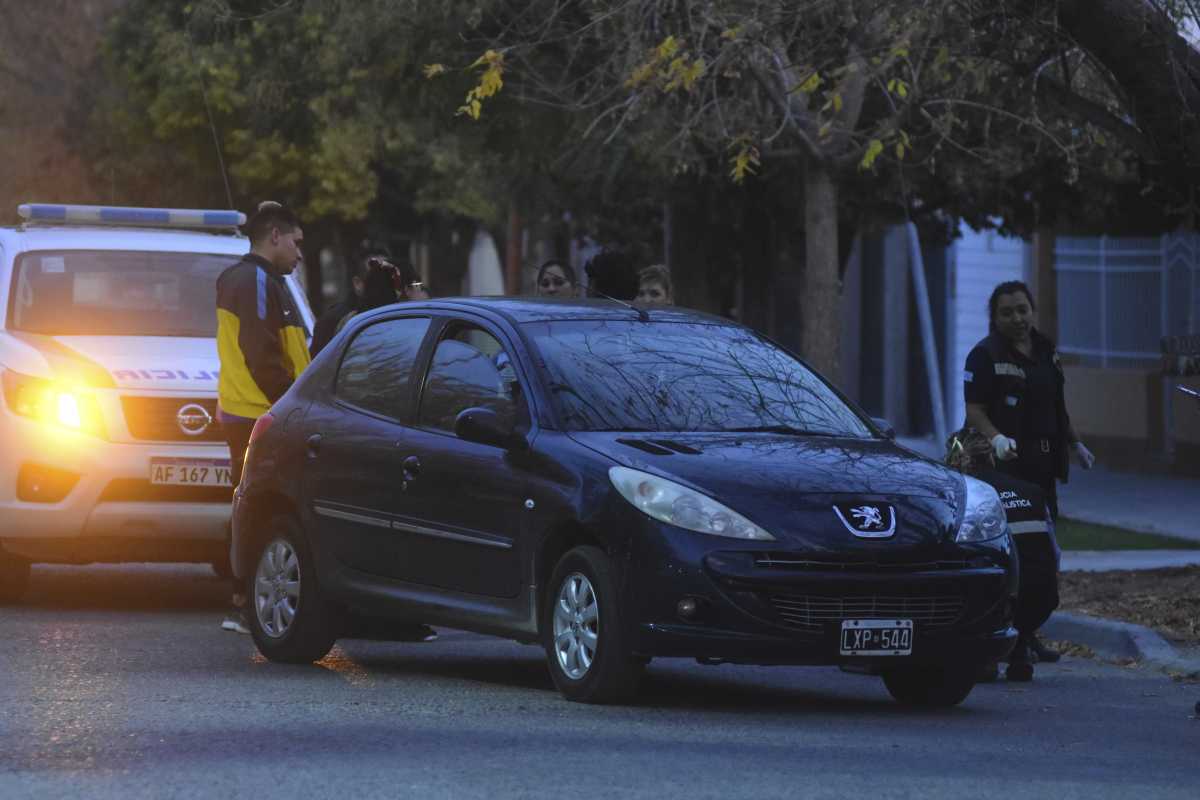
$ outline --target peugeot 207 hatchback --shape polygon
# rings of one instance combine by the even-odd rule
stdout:
[[[420,621],[542,644],[555,685],[571,700],[612,701],[631,696],[646,665],[655,657],[690,657],[708,663],[837,665],[882,677],[893,696],[906,703],[952,706],[968,696],[980,665],[1004,657],[1016,638],[1011,623],[1017,569],[1004,512],[993,488],[905,451],[801,361],[743,326],[674,308],[646,310],[607,301],[540,301],[496,298],[406,303],[356,317],[254,429],[243,481],[234,498],[234,570],[246,582],[253,639],[266,658],[287,663],[320,660],[339,637]]]

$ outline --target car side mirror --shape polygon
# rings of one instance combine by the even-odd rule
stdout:
[[[872,421],[883,435],[886,439],[895,439],[896,435],[896,432],[894,428],[886,419],[877,417],[871,417]]]
[[[472,407],[460,412],[455,419],[454,431],[457,437],[464,440],[511,450],[522,449],[526,446],[526,439],[518,433],[503,424],[497,414],[488,408]]]

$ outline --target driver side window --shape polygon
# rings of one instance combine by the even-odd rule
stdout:
[[[510,429],[526,419],[525,406],[512,362],[503,346],[494,336],[480,328],[469,325],[455,325],[439,342],[432,358],[422,394],[419,415],[419,426],[453,433],[456,418],[464,410],[475,407],[492,410],[505,427]]]

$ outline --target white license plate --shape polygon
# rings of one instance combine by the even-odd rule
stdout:
[[[863,620],[843,620],[841,627],[840,654],[851,656],[903,656],[912,655],[913,621],[905,619],[865,619]]]
[[[169,458],[152,458],[150,465],[150,483],[156,485],[227,487],[232,486],[231,473],[231,463],[229,459]]]

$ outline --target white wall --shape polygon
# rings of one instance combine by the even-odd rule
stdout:
[[[953,349],[946,356],[945,381],[947,398],[947,424],[952,431],[962,426],[966,415],[962,392],[962,379],[966,357],[970,351],[988,333],[987,302],[994,287],[1004,281],[1023,280],[1028,257],[1026,241],[1020,239],[1003,237],[993,231],[975,232],[963,224],[960,238],[951,247],[951,296],[950,323],[953,329]]]

